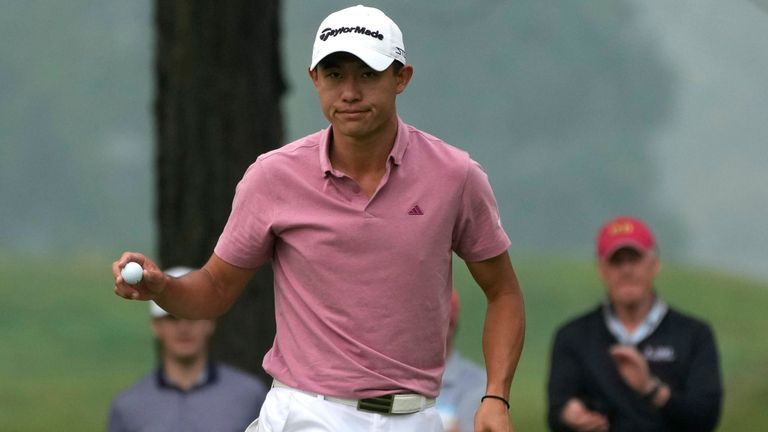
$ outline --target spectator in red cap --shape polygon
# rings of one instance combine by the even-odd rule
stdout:
[[[549,410],[548,423],[552,431],[710,431],[716,428],[721,410],[722,390],[718,353],[712,331],[707,323],[682,313],[666,304],[655,290],[654,279],[661,267],[655,237],[645,223],[635,217],[623,216],[610,220],[599,230],[596,242],[598,272],[606,288],[607,300],[587,313],[564,324],[557,332],[554,341],[548,387]]]

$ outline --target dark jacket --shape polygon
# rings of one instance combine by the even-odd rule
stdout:
[[[573,397],[579,397],[590,409],[604,413],[609,419],[611,432],[644,431],[689,431],[704,432],[714,430],[719,420],[722,400],[722,388],[718,354],[712,331],[707,324],[670,308],[656,330],[638,344],[637,348],[648,360],[651,372],[671,388],[671,397],[665,406],[658,409],[627,386],[622,379],[609,353],[609,348],[618,342],[606,327],[601,306],[565,324],[557,331],[553,345],[548,386],[548,424],[552,431],[571,431],[560,422],[560,413],[566,402]]]

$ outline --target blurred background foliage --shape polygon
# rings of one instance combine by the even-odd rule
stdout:
[[[405,120],[471,153],[488,171],[502,210],[502,217],[516,249],[589,258],[594,230],[605,219],[621,212],[643,216],[657,229],[666,258],[766,277],[763,216],[768,208],[765,168],[768,156],[763,147],[768,135],[764,117],[768,109],[768,56],[761,43],[768,39],[768,17],[761,3],[741,0],[725,5],[715,0],[548,2],[530,0],[471,3],[447,0],[438,7],[418,1],[372,1],[393,16],[405,31],[409,61],[416,66],[415,78],[398,105]],[[1,246],[19,253],[97,253],[127,249],[151,250],[154,244],[152,85],[153,75],[153,29],[151,1],[128,2],[76,0],[65,2],[8,1],[0,20],[0,188]],[[283,60],[289,92],[284,102],[286,142],[325,126],[305,73],[317,21],[329,11],[349,4],[341,1],[309,2],[283,1]]]

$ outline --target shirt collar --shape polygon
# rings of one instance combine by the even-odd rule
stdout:
[[[329,155],[330,145],[330,141],[332,133],[332,126],[328,126],[327,128],[323,130],[320,136],[320,147],[319,151],[320,165],[323,175],[326,176],[333,173],[333,168],[330,161]]]
[[[410,141],[407,131],[408,127],[398,115],[398,128],[393,148],[390,153],[389,158],[395,165],[400,165],[404,156],[406,150]]]
[[[666,315],[668,308],[667,304],[657,295],[656,295],[652,306],[642,322],[632,333],[629,333],[613,311],[609,301],[606,301],[603,305],[603,316],[606,326],[609,331],[617,340],[620,344],[636,345],[654,332]]]
[[[192,391],[202,387],[210,385],[214,383],[218,380],[218,366],[213,362],[208,362],[197,382],[187,391]],[[183,392],[185,391],[173,383],[168,379],[162,366],[156,370],[156,378],[158,386],[162,388],[165,388]]]
[[[408,127],[398,115],[397,120],[398,127],[393,147],[388,158],[395,165],[400,165],[409,143],[409,135],[406,130]],[[320,167],[324,176],[330,175],[340,175],[333,168],[329,156],[330,143],[332,136],[332,126],[329,126],[323,130],[320,136],[320,145],[319,149]]]

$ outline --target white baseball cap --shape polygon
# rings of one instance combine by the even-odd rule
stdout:
[[[153,318],[161,318],[170,315],[169,313],[159,306],[155,301],[149,300],[149,306],[150,316]],[[183,275],[195,270],[189,267],[177,266],[178,267],[173,267],[165,271],[165,273],[173,277],[179,277]]]
[[[312,60],[309,69],[313,71],[321,60],[330,54],[337,52],[345,52],[355,55],[376,71],[383,71],[389,67],[394,60],[406,63],[402,33],[397,25],[379,9],[359,5],[340,10],[331,14],[323,20],[318,29],[313,48]]]

